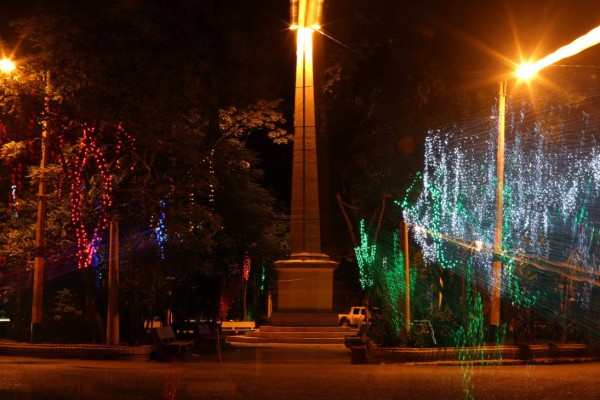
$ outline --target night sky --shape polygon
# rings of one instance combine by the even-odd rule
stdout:
[[[419,11],[414,19],[413,29],[419,30],[430,37],[432,49],[430,55],[444,61],[447,67],[461,83],[468,87],[491,81],[495,86],[497,74],[504,74],[512,69],[510,62],[517,62],[521,59],[538,59],[569,43],[600,24],[600,4],[593,0],[577,0],[573,1],[557,0],[542,1],[538,0],[493,0],[489,1],[467,0],[460,0],[447,2],[427,1],[418,1],[415,8]],[[563,64],[574,64],[587,63],[599,60],[600,48],[596,47],[573,59],[565,60]]]
[[[417,0],[411,3],[411,16],[400,21],[429,39],[432,49],[428,55],[444,60],[448,69],[454,71],[457,77],[468,86],[483,81],[481,76],[492,71],[501,71],[508,66],[505,62],[518,60],[519,56],[536,58],[547,54],[566,44],[600,24],[600,4],[594,0],[458,0],[450,1],[428,0]],[[247,17],[258,25],[267,26],[273,35],[264,39],[272,39],[274,47],[290,41],[290,35],[284,31],[289,21],[289,2],[282,0],[264,0],[256,9],[256,15]],[[2,0],[1,4],[0,23],[0,39],[4,44],[4,52],[9,53],[17,40],[13,30],[9,25],[10,20],[35,14],[36,10],[46,0]],[[324,6],[323,28],[325,32],[334,32],[345,25],[345,17],[337,10],[338,3],[344,4],[343,12],[351,12],[353,1],[328,0]],[[600,48],[595,47],[569,60],[565,60],[565,64],[591,63],[600,57]],[[282,64],[290,68],[290,52],[280,54]],[[122,3],[138,2],[134,0],[123,0]],[[279,68],[280,73],[290,73],[284,69]]]
[[[461,91],[472,95],[488,106],[493,104],[499,76],[511,70],[510,62],[517,62],[521,57],[537,59],[568,43],[600,24],[600,3],[596,0],[452,0],[415,0],[409,3],[381,0],[369,4],[375,10],[395,9],[398,19],[391,19],[392,23],[419,38],[415,44],[414,56],[429,58],[435,61],[450,82]],[[256,71],[261,73],[260,84],[268,95],[282,98],[290,129],[293,113],[294,36],[287,28],[289,21],[289,3],[285,0],[266,0],[255,6],[255,15],[248,15],[242,22],[251,30],[259,29],[264,32],[262,39],[263,53],[254,58]],[[362,37],[367,44],[386,39],[368,32],[347,32],[360,24],[348,23],[361,17],[357,14],[365,4],[362,0],[325,0],[322,30],[331,37],[322,37],[323,48],[319,54],[323,57],[317,66],[326,67],[332,54],[342,54],[349,59],[361,56],[361,49],[355,48],[357,41],[348,38]],[[284,203],[289,202],[291,167],[290,148],[273,147],[257,142],[256,147],[262,152],[267,181],[275,190]],[[0,16],[0,35],[4,54],[10,54],[17,40],[8,20],[34,15],[38,6],[45,4],[44,0],[3,0]],[[561,64],[600,65],[600,45],[566,61]],[[325,162],[322,169],[324,185],[337,191],[335,169]],[[384,82],[395,68],[381,69],[376,66],[368,73],[378,76]],[[339,219],[339,215],[328,216],[328,212],[336,214],[335,205],[325,207],[325,218]],[[337,143],[334,137],[333,143],[325,141],[326,151],[336,153]],[[141,0],[122,0],[121,3],[144,4]],[[24,43],[16,52],[30,51]],[[332,199],[334,194],[325,192],[324,196]],[[413,134],[425,136],[426,130]],[[233,7],[237,1],[230,1]]]
[[[521,58],[539,58],[570,42],[600,24],[600,4],[594,0],[461,0],[455,1],[419,0],[411,3],[410,16],[400,15],[397,21],[408,29],[420,32],[428,41],[427,57],[438,59],[450,74],[468,90],[485,83],[495,84],[497,75],[510,70],[510,62],[516,62]],[[289,2],[282,0],[264,0],[254,8],[255,15],[248,16],[249,30],[259,27],[269,33],[263,37],[265,47],[277,51],[265,58],[262,67],[269,76],[269,84],[273,86],[273,94],[291,100],[294,49],[286,50],[286,46],[293,46],[293,35],[286,31],[289,19]],[[8,21],[36,14],[36,9],[45,4],[46,0],[4,0],[1,5],[0,22],[0,43],[4,43],[3,53],[10,54],[19,41]],[[347,28],[354,4],[359,5],[361,1],[337,0],[327,0],[324,6],[323,30],[331,35],[332,39],[326,39],[325,49],[349,45],[350,50],[353,43],[345,43],[336,33]],[[600,46],[596,46],[573,58],[566,60],[560,64],[597,64],[600,59]],[[377,0],[377,5],[398,3],[393,0]],[[120,3],[137,2],[133,0],[124,0]],[[18,51],[27,51],[22,44]],[[326,50],[324,57],[329,57]]]

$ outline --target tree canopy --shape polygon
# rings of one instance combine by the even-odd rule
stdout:
[[[247,1],[236,5],[214,1],[56,1],[44,3],[35,13],[12,24],[21,36],[17,73],[5,79],[0,87],[2,167],[12,179],[2,179],[3,200],[1,253],[16,270],[27,270],[32,257],[35,210],[34,184],[39,170],[39,141],[42,121],[48,124],[50,155],[45,173],[49,182],[48,254],[78,253],[78,268],[104,269],[107,224],[116,217],[128,235],[146,237],[129,253],[122,254],[124,268],[147,268],[136,260],[142,250],[148,255],[142,259],[163,269],[161,275],[176,286],[185,282],[201,291],[200,279],[211,280],[218,289],[239,275],[246,252],[260,265],[285,255],[284,229],[274,220],[276,201],[263,179],[259,156],[246,145],[249,138],[261,135],[282,146],[290,140],[285,128],[279,83],[269,74],[275,49],[268,50],[264,40],[270,28],[257,27],[251,15],[267,11]],[[222,293],[215,291],[205,310],[195,309],[195,313],[213,314]],[[101,284],[102,272],[95,275]]]

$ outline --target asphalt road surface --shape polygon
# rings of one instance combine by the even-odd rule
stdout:
[[[298,345],[265,346],[259,347],[233,347],[223,352],[222,362],[218,363],[214,354],[194,356],[189,361],[168,363],[115,361],[60,360],[0,356],[0,400],[109,399],[259,399],[263,400],[326,399],[551,399],[600,400],[600,363],[548,365],[471,367],[467,366],[409,365],[352,365],[348,349],[337,345],[306,346]]]

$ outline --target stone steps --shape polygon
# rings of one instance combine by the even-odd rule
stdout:
[[[262,332],[256,331],[254,332],[249,332],[244,335],[248,337],[267,338],[304,338],[308,339],[325,338],[345,338],[343,336],[351,333],[345,333],[341,334],[337,332],[272,332]]]
[[[288,343],[301,344],[344,344],[344,336],[353,334],[357,330],[343,327],[286,327],[262,326],[259,330],[248,332],[244,335],[230,336],[226,339],[228,343]]]
[[[352,332],[356,330],[345,327],[289,327],[267,326],[261,326],[260,329],[261,332],[275,332],[279,333],[292,332],[326,332],[341,333],[348,334],[348,332]]]

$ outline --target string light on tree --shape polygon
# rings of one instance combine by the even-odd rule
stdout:
[[[113,130],[104,131],[103,140],[108,141],[114,138],[115,144],[111,162],[107,160],[105,152],[100,145],[100,132],[95,128],[84,125],[80,127],[82,136],[78,144],[78,151],[71,163],[70,167],[71,173],[69,177],[70,183],[71,220],[76,232],[78,263],[79,268],[96,267],[97,260],[96,256],[109,222],[109,211],[113,204],[112,196],[114,188],[114,179],[111,169],[112,165],[117,171],[125,168],[119,158],[125,154],[125,149],[135,149],[135,140],[120,124]],[[90,199],[90,192],[94,186],[100,193],[99,198]],[[91,233],[87,232],[89,221],[94,219],[94,214],[96,221]],[[98,184],[90,181],[90,174],[96,174],[100,178]],[[92,201],[93,207],[89,206]]]
[[[504,198],[505,214],[502,258],[507,262],[503,277],[504,294],[518,304],[533,306],[545,297],[543,291],[526,289],[530,284],[518,271],[519,265],[529,265],[539,271],[549,272],[579,283],[583,289],[580,293],[591,293],[586,288],[600,285],[600,236],[600,153],[599,149],[600,127],[597,96],[590,92],[587,83],[581,80],[575,88],[572,80],[569,84],[579,95],[574,102],[568,102],[563,94],[548,91],[536,98],[535,106],[530,98],[512,99],[507,106],[507,138]],[[474,274],[484,277],[489,290],[494,228],[495,166],[487,161],[495,158],[495,127],[493,121],[483,119],[458,124],[447,129],[430,132],[426,140],[425,167],[423,174],[423,189],[416,203],[405,208],[405,216],[413,226],[423,226],[425,230],[415,231],[415,238],[422,248],[426,262],[439,263],[444,267],[463,271],[467,262],[473,262]],[[582,294],[577,299],[580,305],[589,304],[590,297]],[[461,238],[454,243],[447,238]],[[546,294],[553,289],[547,286]]]
[[[369,245],[369,239],[364,226],[364,220],[360,220],[360,234],[361,242],[360,246],[355,249],[355,253],[357,258],[357,262],[359,267],[360,279],[361,286],[364,291],[372,287],[374,283],[374,267],[377,248],[376,244]]]
[[[160,216],[156,225],[154,229],[155,237],[158,247],[161,260],[164,260],[166,257],[165,249],[165,245],[167,238],[167,232],[165,223],[166,219],[166,201],[161,199],[160,204]]]

